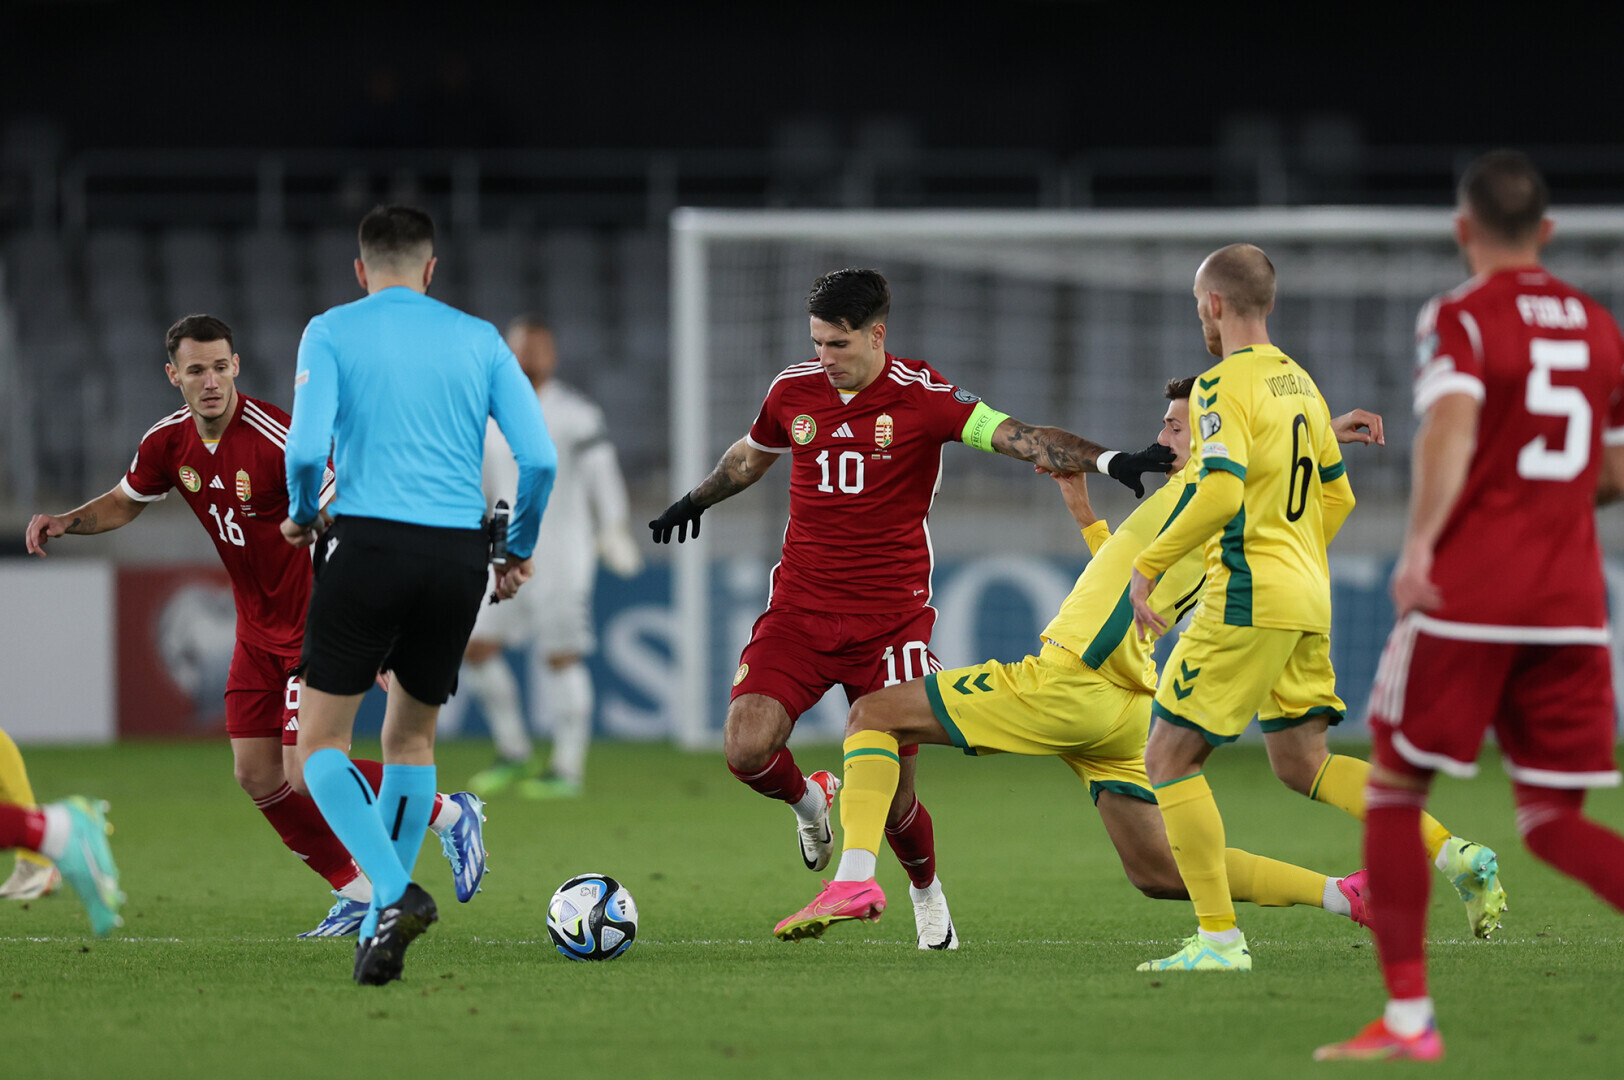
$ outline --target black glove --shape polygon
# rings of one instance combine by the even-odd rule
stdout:
[[[690,522],[692,526],[692,534],[696,539],[700,530],[700,518],[705,508],[696,504],[688,493],[665,510],[660,516],[649,523],[655,543],[668,543],[674,529],[677,534],[677,543],[688,539]]]
[[[1145,472],[1167,473],[1171,471],[1176,454],[1169,448],[1156,443],[1138,453],[1118,452],[1108,461],[1107,470],[1109,475],[1133,491],[1138,499],[1146,494],[1140,476]]]

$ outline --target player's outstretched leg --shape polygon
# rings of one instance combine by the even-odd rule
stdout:
[[[45,896],[61,882],[60,874],[48,859],[36,852],[19,848],[13,872],[0,887],[0,899],[30,900]],[[0,802],[10,802],[29,809],[37,806],[21,754],[14,742],[4,730],[0,730]]]
[[[763,694],[742,694],[730,703],[724,733],[724,751],[730,773],[762,796],[789,804],[797,819],[797,846],[804,864],[813,871],[825,869],[832,854],[833,838],[827,819],[837,784],[822,782],[827,773],[804,777],[786,743],[794,724],[782,703]]]
[[[875,880],[877,856],[886,815],[896,790],[901,767],[897,740],[884,732],[861,730],[849,736],[844,744],[845,782],[840,811],[846,846],[835,877],[810,903],[775,926],[774,934],[785,941],[819,936],[834,922],[853,920],[876,920],[884,911],[887,899]]]
[[[1486,939],[1500,926],[1503,912],[1507,909],[1507,898],[1498,876],[1497,855],[1491,848],[1456,836],[1429,813],[1422,811],[1420,828],[1427,857],[1455,889],[1466,908],[1467,919],[1475,936]],[[1340,754],[1327,754],[1305,787],[1282,769],[1282,780],[1314,800],[1333,806],[1361,821],[1366,820],[1366,790],[1371,767],[1367,761]],[[1323,751],[1323,730],[1319,732],[1318,747],[1304,745],[1301,756],[1310,761]],[[1287,736],[1287,732],[1270,733],[1269,740]],[[1271,744],[1271,759],[1277,754],[1275,744]],[[1305,731],[1302,736],[1312,741],[1312,733]]]

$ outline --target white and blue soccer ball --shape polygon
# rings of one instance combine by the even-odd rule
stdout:
[[[601,874],[585,874],[570,878],[556,891],[548,905],[547,930],[558,951],[568,959],[579,961],[601,961],[618,957],[630,948],[636,936],[638,921],[637,907],[629,891],[615,879]]]

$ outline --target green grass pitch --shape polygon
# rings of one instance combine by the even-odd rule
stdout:
[[[380,990],[351,983],[351,941],[295,941],[330,904],[322,882],[295,862],[232,781],[224,742],[28,752],[29,768],[42,799],[80,791],[111,800],[115,847],[129,897],[125,927],[109,942],[92,941],[70,897],[0,907],[0,1011],[5,1075],[22,1078],[427,1076],[476,1080],[514,1076],[901,1076],[1298,1077],[1376,1067],[1310,1062],[1316,1044],[1353,1034],[1384,1000],[1367,933],[1317,909],[1239,909],[1257,964],[1250,976],[1139,976],[1134,963],[1170,951],[1194,923],[1187,903],[1145,900],[1125,881],[1081,786],[1060,763],[925,750],[920,785],[935,818],[942,877],[965,945],[956,953],[917,952],[904,877],[886,852],[880,870],[892,907],[879,924],[836,926],[822,942],[777,943],[770,928],[818,888],[794,853],[792,816],[733,781],[716,755],[686,755],[657,745],[596,747],[587,797],[571,802],[494,801],[486,830],[492,870],[474,903],[457,904],[438,845],[426,844],[417,875],[438,898],[443,920],[409,952],[405,981]],[[1518,846],[1505,778],[1488,758],[1478,782],[1441,784],[1434,808],[1458,832],[1498,848],[1512,906],[1497,941],[1472,941],[1454,894],[1434,877],[1431,968],[1449,1057],[1431,1076],[1612,1076],[1624,1054],[1624,918],[1538,864]],[[1226,748],[1208,768],[1233,844],[1338,873],[1358,865],[1359,828],[1348,818],[1289,793],[1270,776],[1260,748]],[[642,911],[639,941],[625,957],[605,965],[567,963],[547,943],[543,917],[550,892],[571,873],[608,872],[629,885]],[[486,762],[486,748],[457,743],[441,747],[442,790]],[[1612,790],[1591,797],[1591,811],[1616,828],[1624,825],[1624,797]],[[837,767],[837,747],[803,749],[803,768]]]

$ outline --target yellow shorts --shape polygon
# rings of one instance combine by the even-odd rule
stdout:
[[[955,745],[971,754],[1010,753],[1031,756],[1058,756],[1081,778],[1088,782],[1093,800],[1107,790],[1155,802],[1143,761],[1149,726],[1150,694],[1118,687],[1084,664],[1079,657],[1057,647],[1044,644],[1040,657],[1029,656],[1017,664],[994,662],[939,672],[924,678],[924,686],[934,712]]]
[[[1336,694],[1327,634],[1294,630],[1224,625],[1213,620],[1197,619],[1182,633],[1162,673],[1152,712],[1159,719],[1200,731],[1213,746],[1236,740],[1256,714],[1264,733],[1282,730],[1321,717],[1336,725],[1343,720],[1345,705]]]

